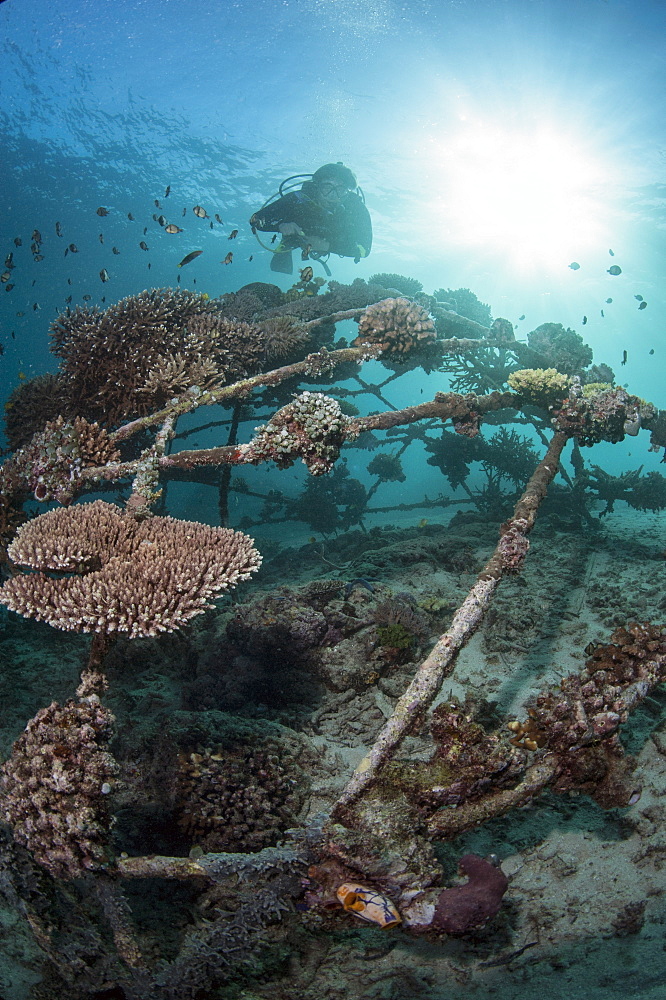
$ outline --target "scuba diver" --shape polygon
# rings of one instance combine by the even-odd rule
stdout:
[[[282,239],[276,248],[260,244],[272,251],[271,270],[286,273],[293,273],[293,250],[300,247],[302,260],[312,258],[320,261],[326,273],[331,274],[325,260],[330,253],[353,258],[356,264],[370,253],[372,239],[372,224],[363,196],[352,171],[341,162],[325,164],[312,174],[295,175],[283,181],[277,194],[251,217],[250,222],[254,235],[259,239],[256,232],[280,232]],[[295,190],[295,186],[303,177],[308,178]]]

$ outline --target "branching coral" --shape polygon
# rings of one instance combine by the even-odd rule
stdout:
[[[180,827],[192,843],[205,851],[257,851],[273,844],[295,820],[303,799],[303,790],[306,783],[295,768],[293,759],[278,745],[266,741],[263,745],[239,747],[235,749],[220,747],[181,755],[175,798],[176,813]]]
[[[434,296],[440,302],[460,315],[468,318],[485,327],[489,327],[492,321],[490,306],[481,302],[475,294],[469,288],[447,289],[440,288],[434,292]]]
[[[408,354],[416,348],[435,340],[435,326],[427,311],[407,298],[386,299],[367,308],[359,320],[359,334],[353,342],[354,346],[369,345],[378,347],[383,356],[393,357]]]
[[[203,295],[172,289],[154,289],[124,299],[105,310],[76,308],[63,314],[51,325],[53,352],[61,359],[60,372],[69,400],[69,412],[95,418],[110,427],[126,416],[148,413],[166,400],[165,386],[157,381],[153,395],[145,388],[150,371],[157,370],[179,356],[189,364],[201,364],[203,358],[224,365],[226,345],[220,344],[218,335],[190,329],[196,317],[215,315],[215,306]]]
[[[517,392],[525,403],[545,408],[563,399],[567,392],[570,379],[566,375],[559,372],[554,368],[538,369],[524,369],[515,371],[508,376],[508,385]]]
[[[528,346],[552,364],[555,369],[559,372],[572,375],[577,375],[592,362],[593,354],[591,349],[575,331],[564,327],[558,323],[544,323],[528,334]]]
[[[6,403],[4,419],[6,436],[10,447],[14,450],[26,444],[35,433],[42,430],[47,422],[55,420],[61,414],[66,416],[70,414],[71,401],[67,392],[65,383],[61,376],[46,373],[24,381],[13,390]]]
[[[421,291],[423,287],[422,283],[416,279],[396,273],[392,273],[381,272],[372,275],[368,280],[371,285],[378,285],[388,290],[395,290],[405,296],[412,296]]]
[[[44,621],[56,628],[75,632],[125,633],[131,638],[175,630],[210,606],[210,598],[246,579],[260,566],[261,558],[248,537],[237,531],[159,516],[140,523],[122,513],[119,508],[99,500],[92,503],[50,511],[22,526],[8,549],[11,560],[40,572],[12,577],[0,590],[0,603],[26,617]],[[46,574],[53,570],[75,574],[58,579]]]

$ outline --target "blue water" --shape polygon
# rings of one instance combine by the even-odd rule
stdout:
[[[255,281],[273,281],[286,291],[295,279],[269,271],[270,255],[255,241],[247,221],[285,178],[340,159],[354,169],[373,220],[374,249],[365,261],[331,258],[332,278],[343,283],[384,271],[417,278],[425,290],[468,287],[497,315],[511,320],[520,340],[544,321],[575,329],[631,392],[665,409],[666,4],[631,0],[205,0],[0,0],[0,264],[13,253],[11,279],[0,287],[0,404],[21,381],[57,368],[49,349],[49,326],[67,303],[104,306],[148,288],[177,285],[215,297]],[[665,471],[645,432],[616,445],[600,445],[584,457],[613,473]],[[407,482],[386,485],[376,499],[388,506],[450,491],[417,444],[410,453]],[[172,483],[168,512],[216,523],[217,490]],[[421,401],[448,387],[446,374],[415,371],[387,392],[395,407]],[[255,489],[281,488],[293,496],[307,479],[300,466],[280,475],[272,467],[247,472]],[[348,471],[367,483],[368,452],[349,451]],[[234,496],[230,512],[234,526],[245,511],[256,517],[261,504]],[[562,995],[588,997],[580,970]],[[42,232],[41,261],[35,262],[29,247],[33,230]],[[187,441],[186,447],[219,443],[212,430]],[[170,236],[152,217],[156,213],[184,228]],[[378,365],[368,365],[363,377],[380,380],[388,373]],[[182,270],[176,265],[192,249],[204,252]],[[659,992],[630,992],[630,977],[624,994],[660,1000]],[[204,206],[212,222],[195,217],[194,205]],[[51,697],[42,691],[30,712]],[[409,513],[414,526],[424,511]],[[221,263],[232,248],[233,264]]]

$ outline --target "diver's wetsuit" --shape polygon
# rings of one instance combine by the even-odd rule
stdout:
[[[307,180],[298,191],[289,193],[255,213],[250,220],[250,225],[255,229],[266,232],[278,231],[281,224],[292,222],[299,226],[308,236],[318,236],[329,241],[329,252],[342,256],[354,258],[356,262],[369,254],[372,242],[372,227],[369,213],[360,196],[350,191],[331,212],[327,210],[311,197],[314,185]],[[292,246],[301,245],[302,239],[297,241],[292,237],[285,237],[283,241],[286,245],[293,240]]]

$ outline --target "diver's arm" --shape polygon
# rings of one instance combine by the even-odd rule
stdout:
[[[372,225],[369,212],[359,197],[353,194],[345,204],[345,214],[339,231],[330,242],[330,251],[341,256],[352,257],[357,261],[368,256],[372,245]]]
[[[290,193],[264,207],[253,214],[250,220],[250,224],[253,229],[266,232],[281,232],[281,226],[294,222],[294,210],[297,205],[296,198]]]

